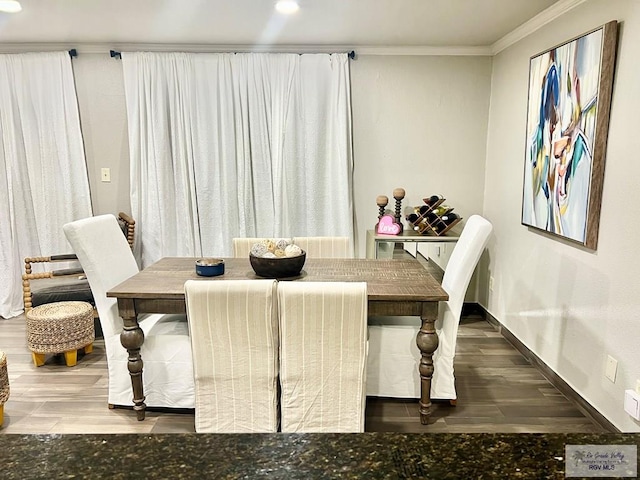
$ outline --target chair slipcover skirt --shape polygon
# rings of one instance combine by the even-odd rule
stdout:
[[[190,280],[185,285],[189,325],[192,342],[196,395],[196,416],[195,427],[197,432],[220,433],[245,433],[276,432],[278,427],[278,326],[275,308],[275,280],[222,280],[209,282]]]
[[[280,373],[282,389],[281,402],[282,432],[364,432],[365,384],[367,349],[367,294],[366,283],[330,282],[280,282],[278,286],[278,304],[280,325],[281,347],[280,355],[281,365]]]

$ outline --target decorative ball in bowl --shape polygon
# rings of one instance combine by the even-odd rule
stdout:
[[[267,239],[253,245],[249,255],[250,262],[253,269],[257,275],[266,278],[286,278],[298,276],[303,268],[306,258],[306,253],[297,246],[291,243],[286,239],[277,239],[275,240]]]

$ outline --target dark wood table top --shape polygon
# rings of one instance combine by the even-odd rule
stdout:
[[[315,281],[319,282],[334,281],[363,281],[367,283],[369,301],[412,302],[434,302],[447,300],[448,296],[436,279],[415,259],[400,260],[384,259],[307,259],[300,276],[288,279],[292,281]],[[248,258],[225,258],[225,274],[217,277],[200,277],[195,272],[195,258],[187,257],[165,257],[107,292],[108,297],[140,299],[184,299],[184,283],[188,280],[214,281],[224,279],[229,280],[260,279],[253,270]]]

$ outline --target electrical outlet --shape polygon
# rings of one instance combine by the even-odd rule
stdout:
[[[616,376],[617,370],[617,360],[609,355],[607,357],[607,361],[606,366],[605,375],[611,382],[615,383]]]
[[[489,278],[489,290],[492,291],[493,291],[494,287],[494,278],[495,277],[491,276]]]
[[[109,182],[111,181],[110,168],[102,168],[101,171],[101,181],[104,182]]]
[[[632,416],[636,420],[640,420],[640,395],[634,391],[629,389],[625,391],[624,404],[624,408],[625,412]]]

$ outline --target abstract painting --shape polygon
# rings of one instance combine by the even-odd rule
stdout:
[[[526,143],[522,215],[522,224],[577,242],[590,249],[596,249],[604,173],[604,168],[617,38],[617,21],[612,21],[594,30],[530,58]]]

